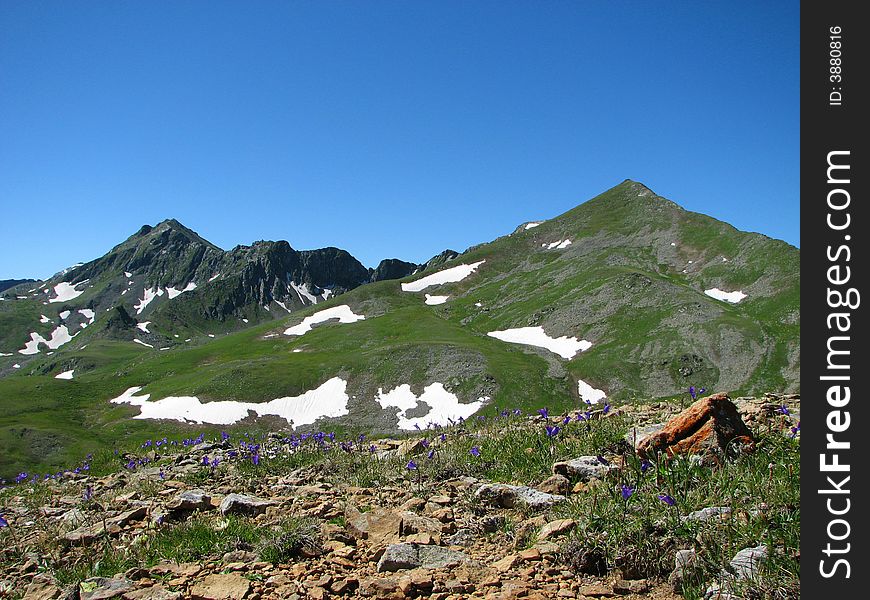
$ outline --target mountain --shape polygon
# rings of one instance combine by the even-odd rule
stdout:
[[[0,461],[0,474],[18,464],[58,464],[94,446],[110,446],[119,436],[199,430],[209,426],[332,428],[380,434],[474,414],[493,414],[505,407],[568,409],[605,398],[617,403],[685,396],[689,386],[739,394],[800,391],[800,250],[759,234],[742,232],[714,218],[685,210],[637,182],[628,180],[552,220],[521,224],[514,232],[460,253],[446,251],[425,265],[381,265],[371,273],[339,249],[297,252],[284,242],[259,242],[224,252],[171,221],[142,230],[100,259],[77,268],[42,288],[66,299],[54,303],[37,293],[33,299],[0,301],[3,328],[14,321],[23,335],[0,348],[11,355],[0,360],[0,445],[9,452]],[[69,310],[68,319],[86,319],[88,327],[69,330],[76,337],[53,350],[42,345],[25,365],[18,350],[43,313],[57,328],[58,310]],[[400,280],[376,280],[410,270],[416,271]]]
[[[2,292],[23,284],[33,283],[37,280],[31,279],[8,279],[4,280],[0,280],[0,292]]]

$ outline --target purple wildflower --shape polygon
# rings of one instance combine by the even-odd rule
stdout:
[[[673,506],[677,503],[676,502],[674,498],[667,494],[660,494],[657,496],[659,500],[663,502],[669,506]]]
[[[640,467],[642,473],[646,473],[652,466],[652,464],[647,460],[643,460]]]
[[[406,468],[408,470],[415,470],[417,469],[417,465],[415,461],[411,460],[407,463]]]
[[[8,521],[1,515],[0,516],[0,528],[4,527],[8,527],[9,525]]]
[[[549,413],[547,408],[542,408],[538,410],[538,413],[545,419],[549,417]]]
[[[481,453],[478,447],[477,446],[473,446],[470,450],[469,452],[472,456],[477,457],[479,457]]]
[[[514,416],[520,416],[522,413],[523,412],[519,409],[514,409],[513,412]]]
[[[688,391],[692,399],[695,400],[697,397],[697,392],[695,387],[694,386],[690,386]]]
[[[83,496],[85,502],[86,502],[90,501],[93,497],[93,489],[91,485],[87,485],[84,491]]]
[[[420,443],[423,448],[429,448],[430,444],[430,442],[426,438],[422,439]]]
[[[779,407],[778,412],[783,415],[787,416],[791,414],[790,411],[787,406],[783,404]]]
[[[609,466],[610,462],[602,456],[600,455],[596,456],[596,458],[599,463],[605,466]]]
[[[549,438],[552,438],[559,434],[560,430],[561,431],[560,427],[556,426],[552,426],[548,425],[547,427],[546,425],[546,433]]]
[[[251,458],[252,462],[255,466],[259,465],[260,459],[260,457],[258,453],[254,453]]]
[[[624,500],[628,500],[634,492],[636,490],[630,486],[623,484],[621,487],[621,495]]]
[[[209,466],[210,461],[208,456],[203,456],[202,458],[202,462],[203,466]]]
[[[447,435],[444,433],[442,433],[439,438],[441,442],[445,442],[447,438]]]
[[[603,408],[603,414],[608,414],[611,408],[612,407],[608,404],[610,403],[605,403],[604,407]]]
[[[427,453],[427,458],[430,459],[434,458],[435,454],[435,450],[433,449]]]
[[[791,433],[790,438],[794,439],[800,431],[801,427],[800,425],[800,421],[798,421],[798,422],[795,426],[791,427]]]
[[[376,451],[376,446],[373,444],[371,444],[369,449],[370,453],[375,453]]]
[[[571,417],[567,415],[563,418],[563,425],[567,425],[570,423],[571,419]]]

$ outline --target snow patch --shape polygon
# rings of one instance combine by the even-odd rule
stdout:
[[[563,249],[568,247],[572,242],[568,239],[564,240],[560,240],[547,244],[542,244],[542,247],[546,247],[548,250],[553,249]]]
[[[158,287],[143,290],[143,296],[137,304],[133,304],[137,314],[141,314],[150,303],[156,298],[163,295],[164,291]]]
[[[575,337],[564,336],[557,338],[552,338],[545,333],[541,326],[510,329],[506,330],[489,332],[487,335],[506,342],[530,345],[544,348],[561,356],[566,359],[571,359],[579,352],[587,350],[593,344],[586,340],[579,340]]]
[[[524,230],[528,230],[536,227],[542,224],[544,222],[530,222],[526,224],[525,225]]]
[[[132,277],[132,273],[128,272],[125,271],[124,274],[126,278],[128,278]]]
[[[18,351],[20,354],[27,355],[35,354],[39,352],[39,344],[42,343],[52,350],[56,349],[72,340],[75,336],[70,334],[66,325],[59,325],[52,333],[50,339],[47,340],[39,334],[35,332],[31,332],[31,340],[25,344],[25,348]]]
[[[136,327],[145,333],[151,333],[148,328],[149,324],[150,325],[151,321],[147,321],[136,324]]]
[[[282,308],[288,312],[289,313],[293,312],[281,301],[276,300],[275,302]]]
[[[401,284],[401,290],[408,292],[419,292],[431,286],[461,281],[474,272],[486,260],[482,260],[476,263],[459,265],[427,276],[412,282]]]
[[[606,398],[606,394],[603,390],[594,388],[586,382],[578,379],[578,389],[581,399],[592,404],[595,404]]]
[[[0,357],[4,357],[13,356],[13,353],[4,353],[0,352]]]
[[[143,346],[154,349],[154,346],[138,339],[134,339],[133,342],[137,343]]]
[[[169,299],[172,299],[186,292],[191,291],[197,288],[197,284],[193,282],[189,282],[183,289],[179,290],[172,287],[167,287],[166,290]]]
[[[12,365],[13,370],[14,369],[19,369],[21,368],[20,364],[16,364],[18,363]]]
[[[398,418],[398,428],[408,430],[413,429],[417,426],[423,429],[430,424],[446,425],[451,420],[465,419],[478,411],[489,398],[485,396],[473,402],[465,404],[461,403],[456,395],[446,390],[443,384],[435,382],[425,387],[422,394],[418,398],[411,390],[410,385],[406,384],[401,385],[386,393],[380,388],[375,399],[383,410],[392,407],[398,409],[395,414]],[[421,403],[425,404],[431,408],[424,416],[410,418],[406,416],[407,412],[416,408]]]
[[[89,319],[88,324],[93,324],[95,321],[95,312],[90,309],[79,309],[77,312],[86,318]]]
[[[294,282],[291,281],[289,285],[296,292],[299,297],[301,302],[305,305],[305,299],[309,300],[309,304],[316,304],[318,300],[318,297],[312,294],[308,289],[305,283],[298,285]]]
[[[54,377],[57,379],[70,380],[74,379],[73,378],[74,369],[72,370],[66,371],[58,374]]]
[[[54,286],[55,297],[49,299],[49,303],[64,302],[74,299],[84,293],[84,290],[75,289],[90,280],[85,280],[75,284],[71,284],[67,282],[62,282]]]
[[[428,305],[438,305],[446,303],[450,296],[444,296],[425,294],[425,299],[426,297],[425,304]]]
[[[341,305],[319,311],[303,319],[301,323],[295,326],[289,328],[284,331],[284,335],[303,335],[312,329],[313,325],[332,319],[338,319],[340,323],[353,323],[357,321],[366,319],[363,315],[358,315],[353,312],[348,305]]]
[[[71,312],[70,310],[67,310],[60,312],[58,316],[61,320],[65,320],[70,316]]]
[[[740,290],[729,292],[724,291],[717,288],[712,288],[704,291],[705,294],[718,300],[722,301],[726,301],[730,303],[738,303],[748,296]]]
[[[335,377],[328,380],[316,389],[308,391],[301,395],[279,398],[263,403],[250,403],[234,401],[215,401],[202,403],[197,397],[168,397],[157,401],[149,402],[150,394],[135,396],[143,387],[131,387],[118,397],[109,401],[115,404],[128,404],[140,407],[140,414],[133,419],[167,419],[188,422],[228,425],[248,417],[250,411],[260,416],[272,415],[284,418],[295,427],[312,424],[322,417],[333,418],[348,415],[347,403],[349,398],[346,392],[347,382],[339,377]]]
[[[47,316],[43,315],[42,314],[39,322],[45,324],[45,323],[49,323],[52,321]]]

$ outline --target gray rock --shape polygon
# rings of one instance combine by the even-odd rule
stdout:
[[[200,489],[196,489],[182,492],[167,505],[167,509],[174,512],[191,512],[195,510],[208,510],[212,508],[211,501],[211,496],[206,492]]]
[[[220,504],[220,510],[223,515],[238,514],[250,516],[254,516],[265,513],[267,507],[274,505],[274,502],[260,498],[241,494],[231,493],[224,497]]]
[[[696,575],[700,577],[701,571],[701,566],[695,549],[684,549],[676,551],[675,560],[675,567],[669,576],[668,581],[678,592],[682,587],[684,581]]]
[[[722,507],[707,507],[693,512],[681,518],[685,522],[697,521],[702,522],[709,520],[715,517],[720,517],[731,514],[731,507],[724,506]]]
[[[541,509],[548,508],[558,503],[565,501],[565,496],[546,493],[526,486],[517,486],[505,484],[484,484],[475,492],[475,496],[480,500],[493,506],[504,508],[513,508],[520,504],[532,509]]]
[[[607,473],[616,468],[612,465],[605,465],[600,462],[596,456],[582,456],[571,460],[553,464],[553,470],[554,474],[562,475],[570,479],[574,478],[585,482],[591,479],[598,479],[604,477]]]
[[[80,584],[80,600],[105,600],[122,596],[126,592],[131,591],[134,587],[133,583],[123,578],[119,579],[98,577],[88,579]]]
[[[624,437],[624,440],[636,450],[639,442],[648,436],[663,430],[665,423],[657,423],[639,427],[631,427]]]
[[[756,547],[746,548],[738,552],[730,562],[730,566],[737,578],[742,579],[749,579],[757,577],[761,563],[768,557],[768,549],[764,544]]]
[[[407,543],[389,544],[377,565],[378,572],[390,572],[399,570],[420,568],[429,569],[438,569],[454,567],[470,562],[470,558],[464,553],[437,546],[423,546]]]

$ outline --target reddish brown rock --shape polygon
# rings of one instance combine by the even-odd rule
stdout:
[[[698,400],[685,410],[669,420],[659,432],[649,435],[638,443],[638,453],[644,457],[652,457],[659,453],[671,456],[678,454],[688,454],[709,455],[741,448],[749,450],[754,447],[753,434],[742,420],[736,407],[726,394],[716,394]]]

